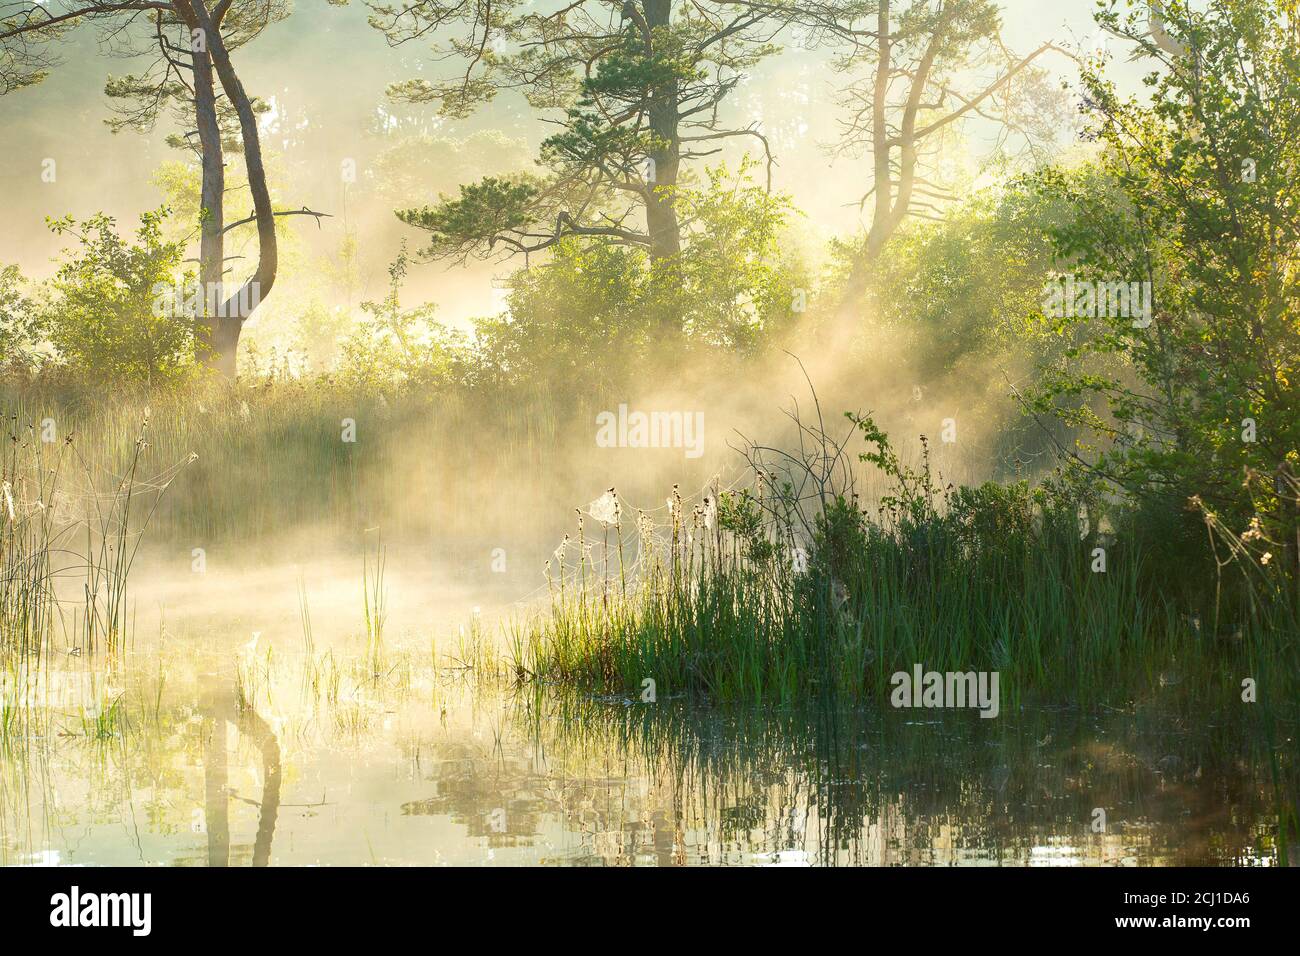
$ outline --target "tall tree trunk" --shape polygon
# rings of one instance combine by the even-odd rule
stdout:
[[[873,208],[872,220],[863,249],[852,264],[845,292],[845,305],[855,306],[867,288],[871,270],[880,255],[889,236],[887,224],[891,217],[892,177],[887,119],[888,94],[892,68],[892,50],[890,20],[891,14],[890,0],[879,0],[877,15],[878,53],[873,87],[872,110]]]
[[[199,22],[188,0],[181,0],[177,10],[191,32],[191,55],[194,79],[196,122],[200,144],[201,164],[201,187],[200,204],[202,213],[199,261],[199,278],[201,289],[202,314],[197,317],[197,333],[201,359],[212,368],[218,367],[218,342],[222,339],[219,300],[224,271],[224,156],[217,114],[213,69],[206,43],[193,43],[194,31],[199,29]]]
[[[890,0],[880,0],[877,22],[879,56],[874,80],[872,110],[872,143],[874,172],[873,215],[862,252],[852,266],[846,293],[849,302],[855,302],[866,291],[871,270],[879,259],[886,245],[906,218],[912,206],[919,153],[917,123],[922,107],[922,98],[949,27],[951,13],[940,18],[911,76],[911,87],[897,131],[891,133],[888,123],[888,96],[891,79],[895,76],[890,19]],[[895,147],[898,151],[897,169],[891,164]]]
[[[220,32],[220,18],[214,20],[205,0],[189,0],[222,87],[235,109],[239,121],[249,187],[253,200],[259,244],[258,267],[241,289],[221,303],[213,344],[214,352],[213,366],[228,378],[234,378],[236,370],[236,353],[243,324],[260,302],[271,292],[278,270],[278,249],[273,208],[266,179],[256,118],[251,101],[234,69]],[[216,9],[223,15],[229,4],[223,0]]]
[[[681,253],[680,226],[672,192],[677,185],[680,163],[679,103],[677,83],[674,79],[670,85],[654,91],[650,99],[648,113],[649,127],[656,141],[649,155],[653,163],[653,177],[646,199],[646,221],[651,261],[668,264]],[[672,0],[644,0],[643,6],[646,25],[651,34],[647,39],[647,53],[654,53],[654,29],[669,27],[672,13]],[[682,321],[680,309],[674,308],[666,311],[662,321],[667,332],[680,331]]]

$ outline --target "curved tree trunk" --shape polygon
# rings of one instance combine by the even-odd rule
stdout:
[[[196,122],[200,144],[201,164],[201,188],[200,203],[202,214],[199,262],[202,314],[197,317],[196,329],[200,359],[211,367],[217,367],[220,352],[217,345],[221,339],[219,297],[224,273],[224,156],[216,108],[215,83],[210,55],[206,45],[191,42],[191,52],[194,80]],[[188,0],[180,0],[176,5],[180,16],[193,35],[200,24]]]
[[[267,184],[256,117],[252,103],[236,73],[220,33],[220,21],[229,5],[228,0],[222,0],[216,7],[216,15],[209,11],[206,0],[188,0],[204,39],[214,68],[224,91],[234,107],[239,121],[249,185],[252,196],[259,243],[259,255],[257,269],[238,291],[226,299],[219,307],[213,336],[211,365],[222,374],[233,379],[236,371],[236,354],[243,323],[273,288],[278,268],[278,249],[273,209]]]

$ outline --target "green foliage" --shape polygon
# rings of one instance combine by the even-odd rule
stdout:
[[[987,440],[988,466],[996,477],[1014,478],[1023,472],[1024,463],[1043,460],[1074,440],[1074,428],[1047,415],[1028,417],[1011,387],[1026,388],[1037,379],[1039,369],[1061,359],[1070,343],[1063,330],[1041,320],[1044,285],[1057,261],[1048,230],[1073,219],[1075,211],[1070,202],[1032,175],[982,190],[946,208],[943,222],[911,220],[891,239],[875,262],[867,284],[870,306],[855,333],[845,364],[873,377],[880,374],[882,354],[895,356],[908,377],[898,383],[905,389],[919,388],[913,399],[915,409],[960,408],[965,419],[978,421]],[[861,244],[833,241],[827,286],[841,286],[862,252]],[[1107,178],[1091,166],[1065,173],[1077,179],[1082,190],[1099,190]]]
[[[361,310],[366,316],[341,346],[340,379],[352,387],[381,392],[396,387],[428,390],[458,380],[465,359],[466,345],[464,336],[445,328],[433,318],[436,306],[430,303],[404,309],[400,300],[400,290],[409,265],[409,259],[404,248],[389,269],[390,288],[383,302],[362,302]]]
[[[463,258],[485,243],[490,248],[502,237],[510,232],[525,229],[535,222],[533,203],[543,188],[535,177],[516,176],[508,178],[487,177],[479,182],[460,185],[460,197],[453,199],[443,197],[438,205],[398,211],[396,216],[405,223],[429,232],[431,236],[425,256],[435,259],[455,255]]]
[[[676,202],[685,230],[684,252],[669,267],[680,291],[679,307],[687,334],[697,342],[742,353],[753,352],[791,327],[797,316],[793,304],[796,288],[807,289],[811,283],[804,265],[783,242],[792,207],[787,196],[771,193],[749,180],[752,164],[745,162],[734,178],[724,165],[707,170],[707,181],[698,188],[676,189]]]
[[[682,244],[672,197],[691,161],[718,151],[691,144],[756,134],[752,128],[730,129],[720,124],[721,107],[748,68],[777,50],[770,38],[798,14],[785,8],[754,9],[737,18],[726,3],[675,4],[630,0],[624,5],[580,2],[543,17],[520,0],[474,0],[468,3],[421,0],[407,5],[373,4],[370,22],[394,44],[437,36],[437,53],[466,61],[463,69],[447,79],[416,78],[390,85],[389,95],[404,102],[436,102],[446,115],[463,117],[504,89],[518,90],[559,129],[540,146],[539,162],[546,172],[523,183],[488,177],[435,207],[401,212],[402,220],[432,233],[431,256],[506,255],[540,252],[571,236],[646,248],[656,257],[674,255]],[[669,313],[664,323],[680,330],[680,316]]]
[[[1165,497],[1175,507],[1193,498],[1239,533],[1256,516],[1263,522],[1263,535],[1296,560],[1300,448],[1300,281],[1293,264],[1300,245],[1300,208],[1294,203],[1294,171],[1300,164],[1300,46],[1291,4],[1253,0],[1213,0],[1199,13],[1180,0],[1166,4],[1167,32],[1192,53],[1173,56],[1151,39],[1144,14],[1121,15],[1113,2],[1098,15],[1100,24],[1137,42],[1144,56],[1168,65],[1144,78],[1151,102],[1121,97],[1094,61],[1084,71],[1085,88],[1094,108],[1094,133],[1104,147],[1100,167],[1113,186],[1104,191],[1057,172],[1045,174],[1042,182],[1072,204],[1076,215],[1052,232],[1061,267],[1083,282],[1144,281],[1152,283],[1153,315],[1148,328],[1127,315],[1078,316],[1057,320],[1056,331],[1071,345],[1039,389],[1038,404],[1091,429],[1100,439],[1099,469],[1132,492]]]
[[[738,492],[723,492],[718,496],[717,517],[719,528],[733,537],[744,559],[754,565],[767,565],[776,556],[776,547],[766,533],[766,524],[762,508],[749,489],[742,489]]]
[[[342,305],[330,306],[315,297],[305,302],[295,315],[293,331],[292,348],[303,356],[309,370],[315,372],[326,372],[335,366],[341,357],[343,342],[356,331],[352,317]]]
[[[942,222],[916,222],[892,239],[875,267],[870,292],[876,313],[873,331],[888,332],[911,357],[918,378],[930,382],[967,370],[968,365],[997,362],[1019,367],[1046,356],[1058,344],[1052,336],[1029,321],[1042,298],[1043,278],[1053,266],[1053,249],[1047,230],[1071,213],[1065,201],[1038,188],[1033,180],[1020,180],[1001,188],[985,190],[950,208]]]
[[[804,267],[780,242],[790,206],[785,197],[772,194],[721,168],[709,171],[708,183],[698,189],[679,189],[677,200],[686,228],[685,249],[670,260],[653,261],[644,250],[606,243],[589,243],[572,236],[556,244],[547,263],[518,271],[513,277],[506,315],[477,322],[481,365],[503,379],[528,380],[546,378],[575,387],[603,387],[627,381],[631,370],[655,360],[657,351],[670,345],[679,361],[682,351],[748,355],[779,339],[796,317],[791,308],[793,289],[806,283]],[[684,316],[684,337],[667,344],[660,334],[667,315]]]
[[[708,74],[684,35],[662,27],[648,50],[634,22],[628,21],[617,39],[603,50],[594,70],[582,78],[578,102],[566,110],[564,129],[543,142],[541,156],[544,164],[579,174],[590,169],[612,169],[635,177],[639,159],[664,148],[663,136],[635,119],[657,91],[680,89],[706,82]]]
[[[1126,707],[1157,700],[1203,711],[1208,705],[1237,706],[1238,671],[1247,667],[1283,701],[1300,655],[1300,628],[1293,608],[1273,597],[1216,618],[1212,593],[1180,593],[1165,580],[1180,567],[1177,555],[1154,576],[1145,572],[1154,555],[1143,539],[1081,536],[1075,514],[1085,504],[1069,483],[989,485],[930,494],[924,476],[899,465],[886,435],[862,417],[868,460],[886,470],[895,507],[872,519],[848,488],[839,488],[819,506],[816,495],[796,500],[793,511],[774,506],[760,477],[756,488],[721,494],[715,524],[679,500],[662,532],[638,520],[640,577],[632,580],[609,560],[590,559],[553,587],[551,613],[521,623],[514,639],[518,673],[600,694],[637,694],[645,677],[655,679],[658,694],[780,705],[803,699],[850,702],[887,700],[891,676],[922,661],[926,669],[1000,673],[1003,711],[1068,693],[1070,700]],[[802,567],[785,557],[805,526],[813,528],[807,564]],[[1104,574],[1093,569],[1092,546],[1104,539],[1111,559]],[[1153,675],[1176,675],[1167,689]]]
[[[61,360],[89,379],[123,385],[166,386],[184,381],[195,369],[195,342],[193,318],[184,307],[185,299],[174,292],[192,284],[193,273],[182,273],[184,244],[163,239],[167,208],[144,214],[134,243],[120,237],[113,219],[101,213],[78,223],[71,216],[48,222],[54,233],[75,237],[79,246],[68,253],[48,286],[48,297],[41,307],[41,322]]]
[[[547,264],[518,271],[512,278],[505,316],[479,319],[476,326],[483,365],[498,379],[517,381],[549,380],[562,389],[596,389],[624,381],[635,362],[651,348],[659,296],[644,252],[619,246],[566,240],[556,245]]]
[[[164,6],[154,12],[149,28],[134,36],[129,20],[134,15],[128,10],[100,12],[100,16],[120,15],[123,21],[110,27],[114,46],[119,53],[155,54],[145,72],[107,77],[104,90],[114,114],[104,121],[114,133],[126,130],[147,133],[153,130],[161,117],[172,120],[180,131],[169,133],[165,140],[171,148],[188,151],[195,149],[197,137],[191,132],[194,122],[194,94],[188,79],[182,80],[174,63],[178,60],[188,67],[193,39],[188,25],[178,11]],[[292,13],[290,0],[259,0],[240,2],[228,3],[221,20],[222,39],[228,50],[235,51],[258,37],[268,26],[284,20]],[[222,149],[226,154],[239,155],[244,151],[236,110],[230,98],[217,95],[215,109]],[[271,111],[271,104],[260,98],[251,97],[253,112],[261,116]],[[58,36],[47,29],[36,34],[37,43],[48,43]],[[162,57],[156,56],[159,46],[168,48]]]
[[[32,302],[25,293],[24,281],[17,266],[11,265],[0,268],[0,373],[25,372],[34,367],[38,360],[38,347],[42,339],[39,316]]]
[[[924,523],[937,515],[937,500],[942,490],[936,485],[930,462],[928,441],[922,436],[922,462],[918,469],[904,463],[894,449],[888,436],[869,414],[847,413],[846,417],[856,426],[868,448],[859,454],[859,461],[872,465],[882,473],[889,483],[890,490],[881,495],[879,507],[882,515],[894,525],[912,526]]]
[[[183,128],[193,124],[194,108],[194,95],[187,84],[146,73],[142,75],[130,74],[118,77],[109,76],[105,84],[104,94],[112,103],[114,115],[104,121],[114,133],[130,130],[141,133],[151,132],[164,112],[168,112],[176,123]],[[215,110],[223,153],[232,156],[243,155],[243,145],[235,106],[226,97],[218,97]],[[189,152],[195,149],[197,137],[174,131],[165,137],[166,144],[173,149]],[[251,104],[255,114],[263,116],[271,112],[271,104],[260,98],[252,97]]]

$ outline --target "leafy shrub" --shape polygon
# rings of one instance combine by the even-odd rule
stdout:
[[[184,243],[164,241],[162,230],[168,211],[164,208],[143,215],[134,243],[121,238],[111,217],[99,213],[78,224],[71,216],[48,223],[55,234],[72,236],[78,242],[48,284],[48,298],[42,303],[40,321],[60,360],[93,381],[160,387],[177,384],[189,378],[196,369],[194,320],[184,307],[184,298],[173,291],[192,286],[193,273],[182,273]]]

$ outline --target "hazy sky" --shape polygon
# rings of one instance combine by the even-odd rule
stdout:
[[[376,131],[386,84],[428,68],[427,46],[412,44],[394,50],[366,23],[364,7],[331,8],[322,0],[298,0],[293,14],[236,55],[248,91],[275,105],[265,122],[266,148],[280,172],[280,202],[347,215],[361,242],[369,296],[382,294],[383,270],[402,234],[418,244],[423,236],[396,223],[371,166],[374,157],[394,140]],[[110,112],[103,91],[105,77],[141,67],[100,49],[93,26],[80,29],[51,77],[39,86],[0,98],[0,120],[7,146],[0,154],[0,263],[17,262],[31,275],[45,275],[62,243],[43,226],[45,215],[86,215],[103,209],[128,224],[163,198],[148,179],[162,161],[190,158],[163,141],[175,129],[166,122],[150,134],[111,133],[103,122]],[[825,54],[787,44],[786,52],[763,63],[728,102],[737,126],[758,119],[773,142],[779,163],[773,180],[807,214],[799,228],[814,240],[852,231],[859,221],[855,202],[867,186],[863,162],[828,154],[837,134],[836,90],[847,80],[825,68]],[[1014,50],[1027,50],[1047,39],[1076,43],[1093,35],[1093,0],[1010,0],[1005,5],[1006,37]],[[445,318],[458,319],[495,310],[491,279],[509,273],[506,265],[462,269],[429,264],[412,276],[411,297],[438,300]],[[512,97],[502,97],[465,122],[439,121],[432,107],[403,108],[409,118],[439,136],[455,138],[490,128],[535,144],[551,131]],[[339,241],[343,219],[326,220],[319,233],[305,220],[297,225],[308,247],[326,255]],[[349,157],[357,162],[361,180],[345,188],[338,169]],[[57,182],[41,181],[41,163],[48,157],[57,161]],[[1059,57],[1050,64],[1066,73],[1071,64]],[[485,166],[478,174],[506,171]]]

